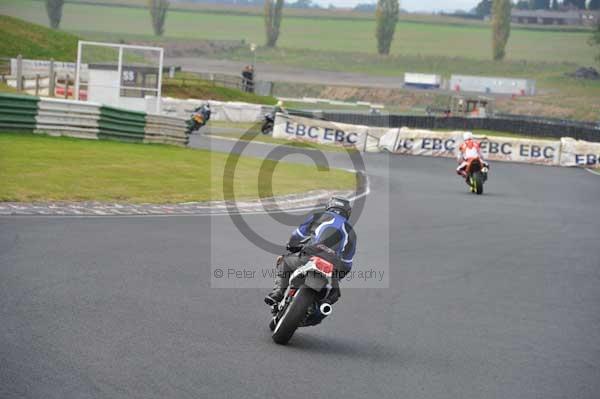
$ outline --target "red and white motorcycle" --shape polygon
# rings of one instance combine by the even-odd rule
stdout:
[[[327,298],[332,288],[332,281],[334,269],[333,264],[317,256],[312,256],[305,265],[300,267],[293,272],[289,280],[289,285],[284,294],[283,300],[272,307],[272,319],[269,326],[272,332],[272,338],[276,343],[285,345],[292,337],[298,327],[312,326],[320,323],[324,318],[332,313],[332,304],[319,298]]]

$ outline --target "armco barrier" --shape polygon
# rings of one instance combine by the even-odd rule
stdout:
[[[141,112],[128,111],[106,106],[101,106],[100,110],[99,129],[98,138],[105,139],[132,142],[143,142],[145,134],[146,114]]]
[[[20,95],[2,94],[0,97],[0,130],[20,131],[33,132],[36,127],[36,117],[38,110],[39,97]]]
[[[144,142],[149,143],[158,143],[180,145],[184,146],[188,144],[189,136],[187,133],[187,125],[185,120],[180,118],[151,115],[146,115],[146,120]]]
[[[384,127],[405,127],[427,129],[472,130],[490,130],[539,137],[554,138],[559,139],[566,136],[585,141],[600,142],[600,128],[590,123],[574,122],[570,123],[565,121],[557,122],[538,119],[515,119],[515,116],[484,118],[443,117],[398,115],[349,113],[337,112],[325,112],[313,115],[313,117],[330,121],[351,124]]]
[[[34,132],[58,136],[64,135],[73,137],[98,139],[100,111],[97,105],[84,102],[42,98],[38,104],[38,113],[36,117],[37,124]]]
[[[0,94],[0,131],[13,131],[43,133],[56,136],[67,136],[92,139],[105,139],[132,142],[161,143],[166,144],[187,145],[189,137],[184,119],[129,111],[93,103],[18,95]]]

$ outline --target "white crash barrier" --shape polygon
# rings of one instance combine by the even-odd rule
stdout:
[[[561,147],[560,166],[573,166],[589,168],[600,168],[600,143],[595,143],[583,141],[579,141],[571,138],[561,138]]]
[[[65,136],[92,139],[98,139],[99,134],[107,134],[103,129],[103,106],[97,103],[47,98],[40,98],[36,118],[36,126],[34,132],[47,134],[55,136]],[[186,119],[170,116],[145,114],[144,134],[141,138],[145,143],[160,143],[184,146],[188,143],[189,137],[187,131]],[[112,120],[114,115],[104,118],[104,125],[110,124],[109,131],[114,135],[114,126],[119,124]],[[122,136],[127,137],[140,138],[138,134],[131,135],[124,125],[124,131],[118,133]],[[123,111],[126,115],[128,111]]]
[[[100,108],[99,104],[76,101],[47,98],[41,98],[38,104],[38,110],[36,118],[36,128],[35,132],[44,133],[55,136],[66,136],[91,139],[97,139],[99,131]]]
[[[401,154],[441,157],[457,157],[458,148],[462,142],[463,131],[445,132],[438,132],[416,129],[402,128],[389,130],[380,140],[379,145],[380,150]],[[560,165],[561,142],[557,141],[513,138],[507,137],[482,137],[481,142],[482,155],[487,159],[497,161],[517,162],[548,165]]]
[[[146,115],[146,122],[144,140],[145,143],[156,143],[180,145],[186,146],[188,139],[186,131],[186,121],[183,119],[174,117],[151,115]]]
[[[416,155],[443,157],[454,157],[458,146],[460,145],[459,138],[462,137],[462,132],[436,132],[418,129],[401,128],[399,129],[390,129],[380,140],[380,149],[399,154]]]
[[[212,109],[211,119],[216,121],[239,122],[257,122],[263,119],[264,114],[262,105],[230,102],[228,103],[224,103],[214,104],[214,108],[211,102],[211,111]]]
[[[288,140],[326,144],[349,148],[355,148],[360,150],[364,150],[366,145],[366,138],[370,128],[366,126],[354,125],[325,121],[277,113],[275,119],[273,131],[273,137]]]
[[[262,121],[266,113],[271,112],[272,107],[254,104],[239,102],[225,102],[209,100],[189,99],[185,100],[166,97],[161,99],[160,113],[164,115],[175,116],[182,118],[189,118],[194,109],[204,104],[209,103],[211,107],[211,120],[238,123],[252,123]],[[156,97],[150,96],[146,96],[146,113],[154,113],[156,106]]]
[[[487,140],[481,140],[482,152],[487,159],[498,161],[517,162],[543,165],[556,166],[560,165],[561,141],[547,140],[524,139],[501,137],[491,137]]]

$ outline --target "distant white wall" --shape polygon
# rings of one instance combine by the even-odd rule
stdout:
[[[535,80],[494,77],[471,76],[461,75],[452,75],[450,82],[450,89],[454,91],[496,94],[521,95],[526,95],[531,96],[535,95]]]

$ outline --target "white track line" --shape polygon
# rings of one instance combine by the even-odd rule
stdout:
[[[591,169],[585,168],[585,170],[595,175],[596,175],[600,176],[600,173],[597,171],[595,171]]]

